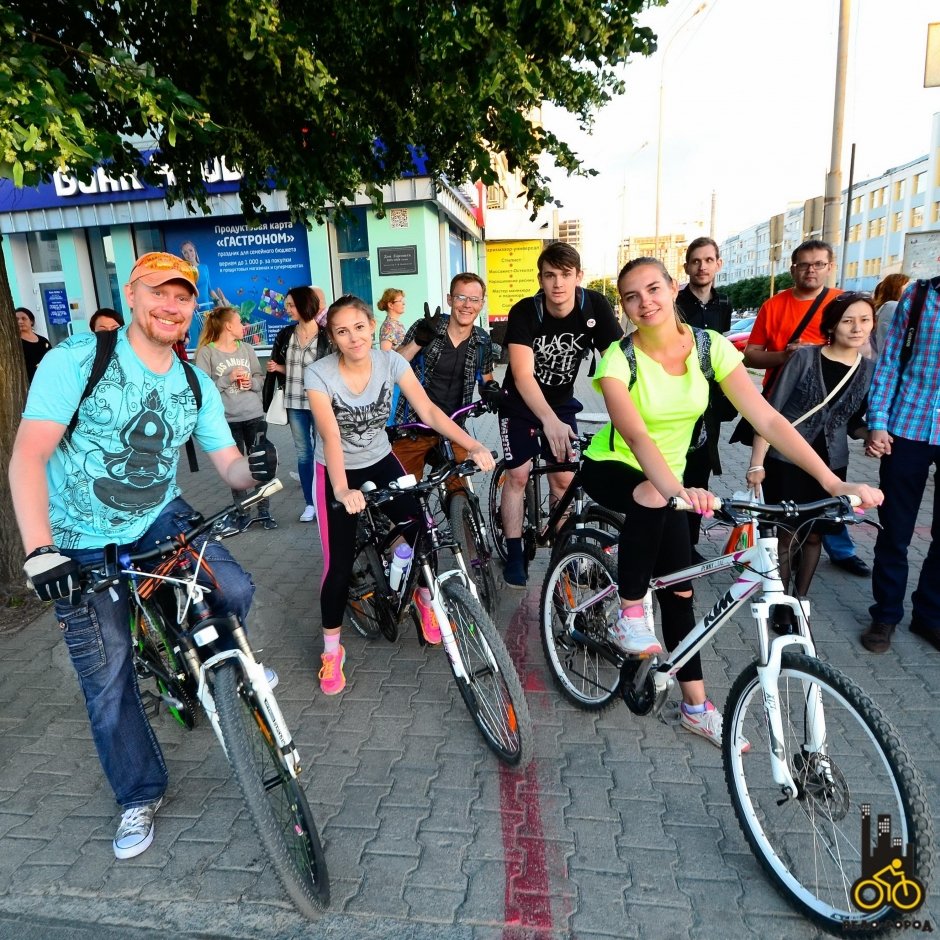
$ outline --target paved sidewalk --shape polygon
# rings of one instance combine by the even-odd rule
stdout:
[[[0,937],[141,937],[145,936],[383,938],[427,940],[525,940],[529,938],[803,938],[818,934],[776,895],[744,842],[731,808],[717,748],[677,728],[675,702],[667,705],[662,719],[633,717],[622,703],[598,714],[575,710],[554,692],[538,638],[537,609],[545,558],[536,560],[529,592],[503,591],[498,621],[523,680],[537,736],[534,762],[523,776],[503,768],[483,744],[455,690],[443,652],[422,649],[410,632],[394,645],[345,632],[347,690],[332,699],[319,694],[316,678],[321,645],[317,594],[322,560],[315,525],[297,522],[304,501],[288,474],[294,454],[285,428],[271,431],[281,451],[285,491],[272,501],[278,531],[253,530],[226,543],[253,573],[258,589],[249,632],[282,679],[277,694],[305,762],[303,783],[325,842],[333,895],[332,908],[313,924],[295,914],[268,868],[219,745],[205,723],[187,734],[162,713],[154,723],[171,771],[168,800],[158,815],[155,844],[137,859],[116,862],[110,845],[118,815],[94,753],[81,696],[51,612],[18,633],[0,636]],[[902,627],[888,656],[868,655],[856,641],[869,603],[869,585],[822,561],[812,592],[814,626],[821,654],[858,681],[899,726],[929,784],[932,807],[938,809],[940,710],[931,690],[940,688],[940,656]],[[731,624],[703,655],[709,691],[720,704],[755,644],[747,629]],[[211,469],[180,476],[185,495],[199,508],[209,512],[227,502],[227,493]],[[726,475],[714,484],[720,494],[741,488],[748,451],[728,446]],[[851,476],[875,480],[878,468],[854,449]],[[929,526],[925,513],[911,555],[915,570],[923,558]],[[855,527],[859,553],[870,562],[874,530]],[[580,396],[590,411],[601,407],[582,379]],[[718,553],[723,533],[715,530],[703,551]],[[495,440],[495,419],[487,416],[479,433]],[[939,910],[936,884],[921,918]],[[698,606],[711,602],[707,583]]]

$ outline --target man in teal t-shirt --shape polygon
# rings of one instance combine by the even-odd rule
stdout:
[[[168,784],[162,753],[143,710],[133,666],[126,585],[96,594],[79,592],[78,567],[102,559],[104,547],[114,542],[131,553],[184,530],[193,511],[179,495],[176,475],[180,447],[193,433],[226,483],[233,489],[245,489],[275,476],[277,451],[267,441],[246,458],[234,446],[217,389],[205,375],[198,373],[201,407],[172,345],[187,335],[196,304],[198,274],[189,262],[159,251],[139,258],[124,289],[134,318],[120,333],[106,370],[87,399],[80,401],[92,371],[97,341],[93,333],[71,337],[51,351],[34,378],[10,461],[9,476],[17,520],[27,557],[23,568],[38,597],[56,602],[56,614],[86,701],[93,737],[103,769],[123,811],[113,846],[116,858],[130,858],[143,852],[153,841],[153,818]],[[208,542],[205,553],[219,587],[212,594],[214,614],[234,613],[244,622],[254,590],[251,580],[218,542]],[[65,433],[77,411],[77,422],[71,435]]]

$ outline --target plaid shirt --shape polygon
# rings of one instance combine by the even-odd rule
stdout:
[[[463,383],[461,407],[472,402],[477,381],[493,372],[492,345],[491,340],[482,329],[475,326],[470,334],[462,375]],[[444,347],[444,343],[449,341],[446,335],[449,314],[441,317],[436,338],[414,355],[411,365],[421,384],[426,388],[429,380],[433,374]],[[417,420],[404,395],[399,397],[394,424],[400,424]],[[401,344],[402,348],[412,342],[419,320],[409,328]]]
[[[940,288],[935,278],[934,283],[928,290],[913,346],[913,354],[908,362],[899,385],[898,376],[900,351],[908,326],[915,281],[908,285],[896,309],[886,336],[884,348],[879,356],[869,395],[867,423],[870,430],[887,430],[890,434],[910,440],[927,442],[932,445],[940,445]]]
[[[284,389],[285,397],[285,408],[309,409],[309,402],[304,387],[304,371],[306,367],[316,361],[318,348],[318,336],[314,336],[306,347],[301,347],[296,328],[290,338],[285,354],[285,365],[286,369]]]

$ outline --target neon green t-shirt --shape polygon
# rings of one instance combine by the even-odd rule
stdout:
[[[677,477],[682,478],[694,426],[708,405],[709,385],[699,366],[697,346],[693,345],[686,362],[687,368],[685,375],[671,375],[635,345],[637,375],[630,396],[646,425],[650,436]],[[610,422],[593,437],[584,455],[594,460],[616,460],[641,471],[640,463]],[[743,355],[719,333],[709,330],[711,341],[711,360],[716,380],[721,382],[743,361]],[[631,378],[630,367],[619,343],[614,343],[608,349],[598,365],[593,382],[594,388],[600,392],[600,378],[619,379],[628,389]]]

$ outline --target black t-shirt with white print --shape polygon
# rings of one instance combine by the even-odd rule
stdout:
[[[543,316],[540,324],[534,298],[525,298],[516,303],[509,311],[505,343],[523,345],[533,349],[536,381],[548,404],[555,407],[572,399],[574,385],[581,362],[592,346],[601,353],[612,343],[618,341],[623,334],[608,299],[594,290],[584,290],[585,297],[582,309],[576,302],[573,311],[563,318],[554,317],[543,307]],[[525,406],[517,390],[510,365],[503,381],[507,396],[513,404]]]

